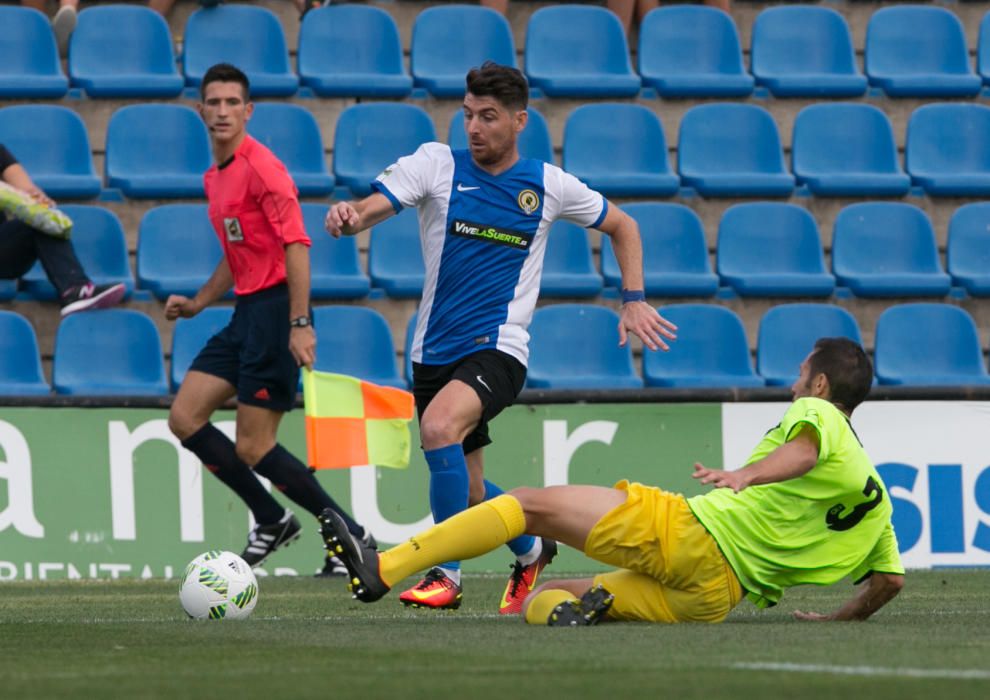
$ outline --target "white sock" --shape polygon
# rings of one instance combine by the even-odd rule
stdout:
[[[530,565],[536,562],[542,554],[542,537],[534,537],[534,545],[529,551],[522,555],[517,556],[517,560],[524,566]]]
[[[451,569],[443,567],[438,567],[448,578],[452,580],[455,584],[460,585],[461,579],[461,569]]]

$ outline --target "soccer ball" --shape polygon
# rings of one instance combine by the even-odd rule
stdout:
[[[214,550],[199,555],[187,565],[180,587],[179,598],[184,610],[191,618],[216,620],[229,619],[243,619],[249,616],[258,601],[258,584],[251,567],[239,556],[231,552]]]

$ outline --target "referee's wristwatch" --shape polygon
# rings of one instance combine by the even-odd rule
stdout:
[[[313,326],[311,317],[307,316],[301,316],[296,318],[291,319],[289,325],[293,328],[300,328],[309,327]]]

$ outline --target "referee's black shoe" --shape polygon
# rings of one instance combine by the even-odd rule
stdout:
[[[302,529],[298,520],[291,511],[286,510],[284,516],[276,523],[263,525],[257,524],[248,535],[248,543],[241,555],[242,559],[252,567],[260,566],[268,556],[282,546],[287,545],[299,537]]]
[[[328,553],[339,558],[344,563],[349,575],[348,586],[355,598],[364,602],[373,602],[383,597],[391,589],[379,575],[379,552],[362,538],[356,537],[350,533],[344,520],[331,508],[326,508],[318,517],[321,527],[321,533]]]
[[[561,626],[566,627],[595,625],[601,620],[610,608],[614,600],[614,595],[609,592],[600,584],[589,589],[578,601],[571,600],[562,603],[555,607],[548,617],[547,622],[548,626]]]

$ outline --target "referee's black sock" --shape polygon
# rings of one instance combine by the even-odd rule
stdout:
[[[322,487],[311,470],[281,445],[277,444],[254,467],[255,472],[267,478],[281,491],[292,500],[317,517],[326,508],[331,508],[343,518],[352,534],[358,537],[364,536],[364,528],[353,520]]]
[[[202,428],[181,443],[187,449],[199,457],[207,469],[238,495],[251,511],[256,522],[264,525],[278,522],[284,516],[285,510],[265,488],[248,466],[237,457],[234,443],[221,431],[208,421]]]

